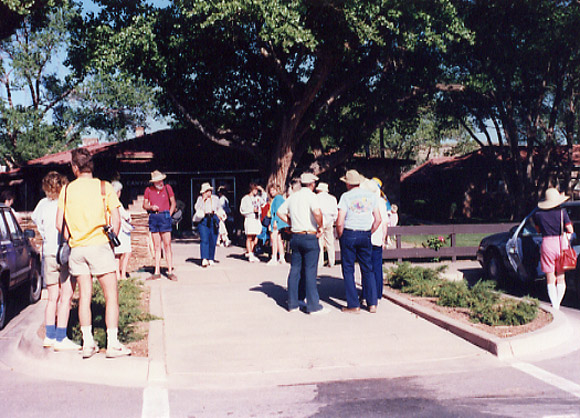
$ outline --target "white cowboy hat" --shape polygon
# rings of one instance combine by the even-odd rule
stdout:
[[[304,185],[310,184],[313,183],[318,180],[318,177],[315,175],[311,173],[302,173],[300,177],[300,183]]]
[[[156,170],[151,173],[151,178],[150,182],[156,182],[164,180],[166,177],[166,175],[157,170]]]
[[[365,179],[365,177],[360,174],[356,170],[352,169],[353,170],[348,170],[345,175],[339,179],[349,185],[360,185]]]
[[[373,180],[367,179],[362,182],[361,187],[362,188],[371,192],[376,195],[380,197],[380,189],[379,185]]]
[[[209,190],[213,190],[213,188],[210,183],[206,182],[201,185],[201,189],[200,194],[202,194]]]
[[[316,190],[316,191],[325,192],[329,193],[329,188],[327,183],[321,182],[317,185]]]
[[[545,195],[545,200],[538,202],[538,208],[543,209],[550,209],[554,208],[558,206],[569,199],[569,196],[562,194],[555,188],[547,188]]]

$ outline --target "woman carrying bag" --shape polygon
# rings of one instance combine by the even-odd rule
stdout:
[[[201,241],[200,246],[201,266],[205,268],[215,263],[215,254],[217,239],[219,231],[219,223],[225,214],[218,197],[212,194],[213,188],[210,183],[203,183],[200,190],[200,194],[195,205],[195,209],[194,222],[199,222],[198,229]]]
[[[554,188],[549,188],[545,194],[545,200],[539,202],[538,205],[539,210],[534,214],[534,221],[538,230],[542,235],[542,242],[540,254],[542,271],[546,274],[548,295],[553,308],[559,310],[560,304],[564,296],[566,290],[565,275],[565,269],[559,264],[563,250],[567,250],[569,246],[570,237],[574,230],[567,211],[559,206],[570,198],[560,193]]]

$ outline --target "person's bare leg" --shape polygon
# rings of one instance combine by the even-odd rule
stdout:
[[[82,335],[83,345],[83,358],[90,358],[97,351],[92,332],[92,317],[91,310],[92,288],[92,276],[90,274],[86,275],[75,276],[79,287],[79,296],[78,309],[79,321]]]
[[[121,272],[121,278],[124,279],[127,277],[127,271],[128,263],[130,258],[131,252],[126,252],[128,253],[123,253],[121,256],[120,262]]]
[[[119,312],[118,297],[117,282],[115,273],[111,272],[97,277],[102,288],[105,299],[105,321],[107,328],[118,328],[118,318]]]
[[[171,232],[162,232],[161,235],[161,240],[162,238],[164,252],[166,259],[168,267],[168,274],[174,273],[173,272],[173,262],[171,242]]]
[[[160,233],[151,233],[154,248],[155,264],[155,269],[154,274],[159,276],[160,272],[161,248],[161,237]]]
[[[62,328],[67,328],[69,319],[72,300],[76,286],[76,279],[71,276],[61,285],[60,294],[59,301],[58,299],[57,327]]]
[[[278,256],[278,246],[279,242],[278,237],[279,237],[278,230],[276,229],[272,229],[270,237],[271,245],[271,259],[272,261],[276,261]]]

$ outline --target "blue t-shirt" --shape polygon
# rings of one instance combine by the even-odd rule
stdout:
[[[346,192],[342,195],[338,204],[338,209],[347,213],[346,214],[344,228],[354,230],[370,231],[373,223],[373,211],[377,206],[379,200],[375,194],[359,187],[357,187]]]
[[[270,211],[272,220],[272,225],[275,221],[278,230],[289,226],[288,224],[283,221],[277,216],[277,212],[279,208],[284,202],[285,200],[283,196],[279,194],[274,197],[271,203],[270,207]]]
[[[566,210],[557,207],[549,210],[538,210],[534,213],[533,218],[535,223],[543,237],[550,236],[560,236],[563,231],[561,231],[561,224],[565,225],[572,224]]]

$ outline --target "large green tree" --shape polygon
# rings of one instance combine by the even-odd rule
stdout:
[[[564,167],[561,149],[578,143],[580,112],[578,112],[580,81],[580,3],[576,1],[534,0],[471,1],[460,0],[454,2],[465,24],[474,33],[474,41],[453,46],[447,60],[449,81],[461,84],[463,88],[443,95],[440,110],[455,117],[462,122],[470,121],[487,135],[486,148],[510,163],[504,174],[515,216],[523,214],[529,206],[535,203],[549,184],[557,182],[557,177],[564,177],[563,188],[568,187],[570,165]],[[486,126],[493,126],[492,133]]]
[[[0,155],[5,166],[14,167],[27,160],[75,146],[80,142],[80,134],[90,132],[100,134],[111,139],[125,139],[128,130],[133,130],[136,125],[146,125],[147,116],[153,113],[151,103],[152,89],[134,77],[118,71],[101,71],[97,68],[75,77],[68,73],[66,67],[60,63],[69,45],[69,26],[80,18],[80,9],[65,0],[53,6],[47,6],[44,14],[30,14],[25,16],[20,25],[10,37],[0,41]]]
[[[174,117],[178,124],[197,128],[210,141],[247,150],[261,158],[270,181],[285,185],[297,170],[309,168],[319,173],[342,162],[365,143],[378,128],[400,119],[417,119],[417,108],[439,89],[453,88],[439,84],[443,69],[441,58],[448,45],[469,37],[449,0],[355,0],[347,1],[279,0],[175,1],[165,8],[155,10],[139,1],[100,0],[101,12],[90,16],[79,27],[75,37],[77,48],[71,58],[79,72],[96,61],[142,77],[153,86],[160,88],[159,105],[163,112]]]

